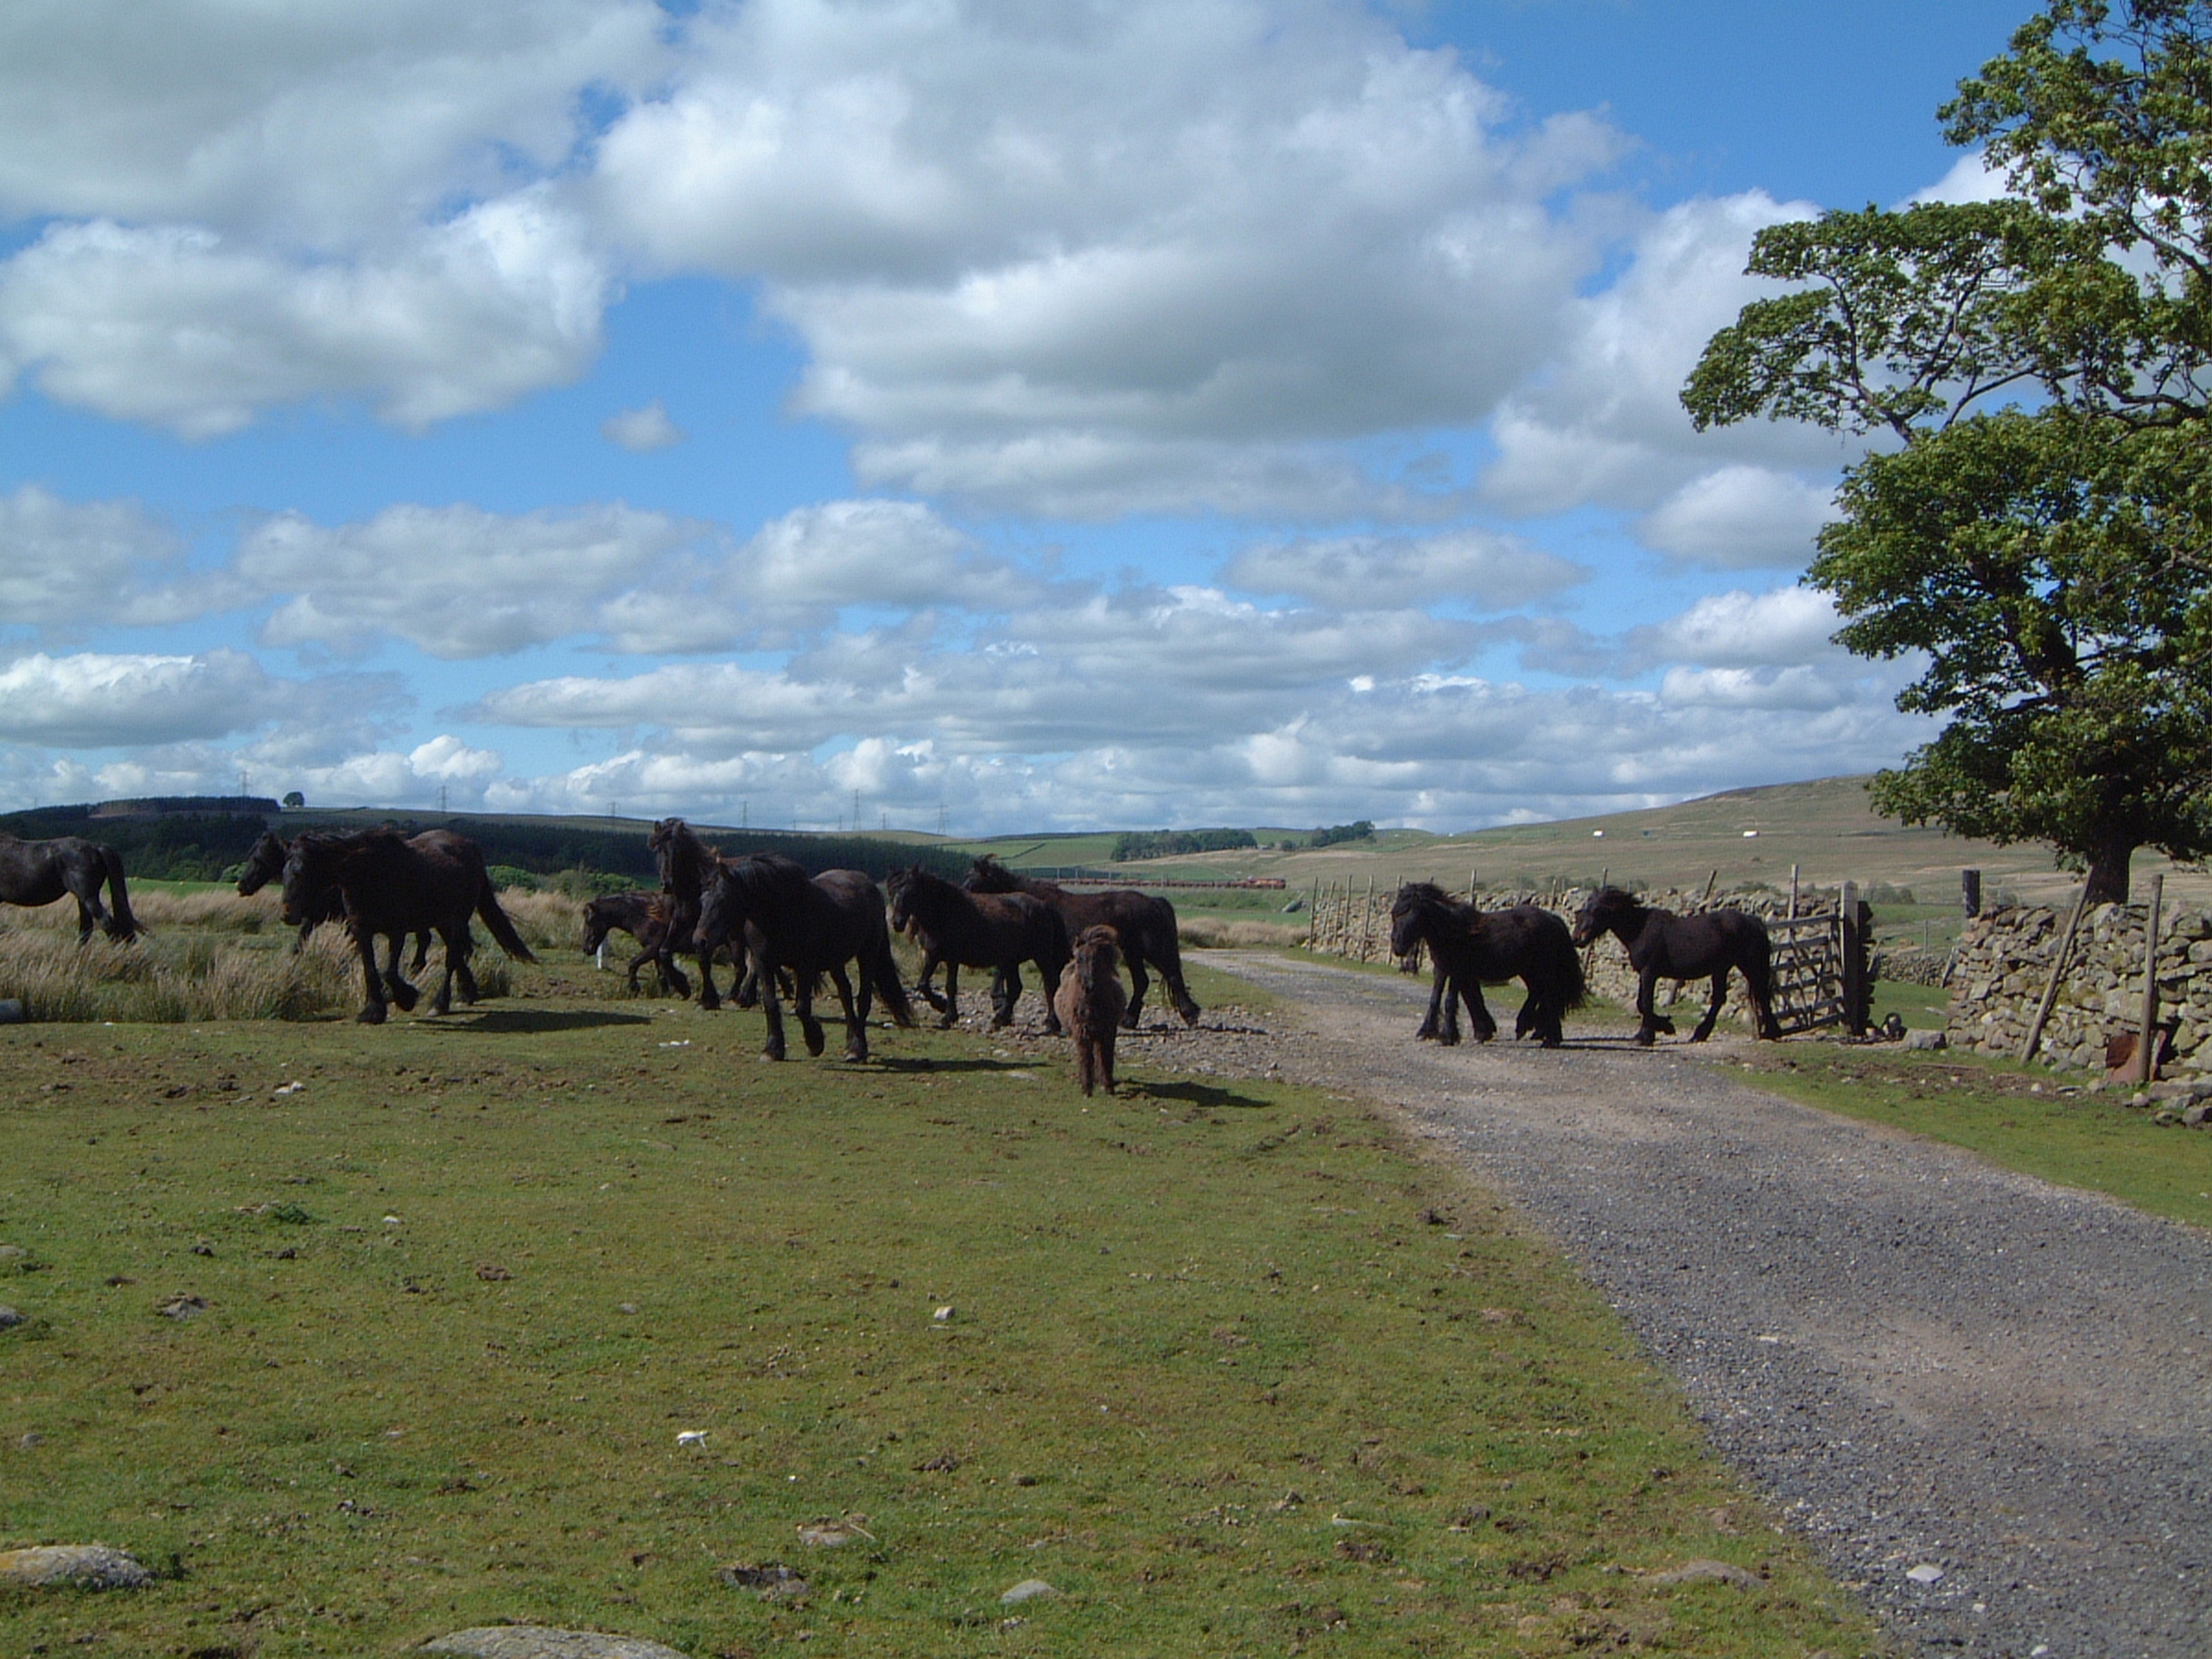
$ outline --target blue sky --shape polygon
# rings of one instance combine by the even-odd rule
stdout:
[[[330,804],[649,813],[822,828],[851,820],[958,830],[1372,819],[1446,830],[1629,806],[1890,763],[1928,732],[1890,707],[1901,670],[1841,655],[1825,602],[1795,585],[1846,448],[1803,430],[1692,434],[1673,396],[1702,340],[1759,290],[1739,275],[1754,230],[1806,210],[1982,187],[1937,133],[1933,110],[2027,15],[2022,4],[1820,7],[1610,1],[1057,5],[773,0],[662,9],[641,0],[293,5],[186,0],[160,14],[90,0],[0,16],[0,805],[251,787]]]

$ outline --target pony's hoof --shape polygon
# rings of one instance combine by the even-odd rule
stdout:
[[[1648,1028],[1641,1029],[1637,1032],[1634,1040],[1637,1046],[1649,1048],[1654,1045],[1655,1031]]]
[[[781,1042],[771,1042],[763,1047],[762,1057],[767,1061],[780,1063],[786,1059],[786,1052],[784,1044]]]
[[[411,987],[404,989],[393,987],[391,1000],[402,1012],[411,1012],[417,1005],[418,998],[418,993]]]
[[[380,1005],[362,1008],[356,1016],[357,1023],[374,1026],[386,1023],[387,1014],[385,1008]]]
[[[721,1006],[721,999],[717,996],[702,995],[699,1001],[702,1011],[718,1011]]]
[[[804,1027],[804,1038],[806,1050],[810,1056],[818,1057],[823,1053],[826,1044],[825,1035],[821,1027],[813,1023]]]

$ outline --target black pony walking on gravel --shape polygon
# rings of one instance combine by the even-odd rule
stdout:
[[[129,943],[143,930],[130,909],[123,861],[116,850],[76,836],[28,841],[0,834],[0,902],[38,909],[67,896],[74,897],[78,907],[80,946],[87,941],[97,924],[116,943]],[[104,884],[112,906],[103,906],[100,894]]]
[[[1660,978],[1682,980],[1711,977],[1712,1002],[1689,1040],[1695,1043],[1708,1039],[1724,999],[1730,971],[1743,973],[1759,1038],[1778,1039],[1783,1035],[1771,1006],[1771,940],[1763,920],[1737,909],[1724,909],[1683,916],[1642,905],[1623,889],[1608,887],[1596,891],[1582,909],[1573,928],[1574,944],[1586,947],[1608,931],[1620,940],[1640,977],[1637,1003],[1641,1022],[1635,1041],[1648,1047],[1658,1033],[1675,1034],[1672,1019],[1654,1012],[1655,986]]]
[[[1562,1043],[1564,1013],[1583,1006],[1587,991],[1579,957],[1565,923],[1550,912],[1530,904],[1488,913],[1458,900],[1431,882],[1402,886],[1392,905],[1392,951],[1402,958],[1426,944],[1435,967],[1429,1011],[1416,1037],[1453,1045],[1459,1041],[1457,1005],[1464,999],[1477,1042],[1491,1041],[1498,1029],[1482,998],[1481,984],[1522,978],[1529,994],[1516,1018],[1515,1038],[1535,1034],[1546,1048]]]
[[[788,970],[794,989],[794,1003],[809,1054],[819,1055],[824,1050],[824,1033],[811,1002],[820,977],[827,973],[838,990],[847,1028],[846,1059],[864,1062],[868,1056],[866,1018],[871,994],[880,999],[900,1027],[912,1027],[912,1012],[891,950],[882,895],[865,872],[831,869],[811,878],[796,862],[771,853],[722,861],[706,872],[694,935],[707,992],[712,992],[711,955],[724,945],[747,956],[768,1023],[766,1057],[781,1062],[786,1053],[778,983],[779,971]],[[845,966],[858,962],[858,1003]]]
[[[1148,984],[1147,963],[1159,973],[1172,1005],[1186,1025],[1195,1026],[1202,1011],[1185,987],[1181,963],[1177,916],[1171,901],[1133,889],[1109,889],[1092,893],[1071,892],[1052,882],[1021,875],[987,854],[976,859],[964,886],[976,894],[1025,893],[1045,900],[1060,912],[1071,940],[1095,925],[1112,926],[1131,975],[1132,991],[1122,1023],[1130,1030],[1137,1027]]]
[[[916,865],[892,871],[887,880],[892,930],[913,935],[924,953],[917,986],[924,999],[942,1013],[941,1026],[949,1027],[956,1021],[958,973],[961,966],[994,968],[994,1028],[1010,1024],[1021,994],[1020,963],[1033,960],[1039,971],[1045,1005],[1045,1030],[1057,1034],[1062,1027],[1053,1000],[1070,954],[1069,932],[1057,908],[1027,893],[981,894],[969,891]],[[941,999],[930,983],[940,962],[946,969],[946,993]]]

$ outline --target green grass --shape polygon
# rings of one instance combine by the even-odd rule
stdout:
[[[1486,1198],[1355,1107],[1274,1083],[1199,1084],[1135,1068],[1123,1099],[1075,1095],[1063,1048],[957,1033],[881,1032],[875,1065],[759,1062],[758,1016],[629,1003],[611,1013],[524,969],[517,1001],[444,1022],[0,1030],[0,1241],[21,1246],[0,1288],[30,1320],[0,1338],[0,1546],[100,1539],[171,1574],[136,1594],[0,1594],[0,1652],[218,1655],[394,1653],[441,1630],[503,1618],[628,1631],[708,1656],[765,1653],[810,1632],[809,1653],[1563,1653],[1632,1645],[1708,1656],[1870,1653],[1871,1628],[1705,1454],[1684,1409],[1598,1300]],[[719,1565],[782,1561],[811,1581],[811,1602],[779,1606],[719,1582]],[[1766,1587],[1656,1586],[1640,1575],[1701,1556],[1757,1568]],[[798,1526],[852,1517],[853,1543],[810,1549]],[[1034,1576],[1064,1597],[1002,1609],[1000,1592]],[[159,1312],[181,1295],[206,1303],[190,1320]]]
[[[1755,1072],[1759,1086],[1814,1106],[1965,1147],[2003,1167],[2062,1184],[2100,1192],[2143,1211],[2201,1226],[2212,1226],[2212,1133],[2156,1123],[2147,1112],[2124,1106],[2121,1091],[2100,1092],[2046,1071],[1974,1056],[1803,1043],[1764,1047],[1749,1062],[1729,1062]]]

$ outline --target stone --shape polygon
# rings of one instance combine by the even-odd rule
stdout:
[[[470,1628],[427,1642],[419,1651],[429,1653],[465,1655],[472,1659],[688,1659],[677,1650],[642,1639],[603,1633],[520,1625]]]
[[[207,1304],[204,1299],[194,1294],[182,1294],[167,1299],[158,1306],[156,1311],[162,1316],[180,1321],[192,1319],[206,1311]]]
[[[763,1600],[789,1602],[804,1600],[811,1593],[807,1581],[795,1571],[781,1563],[735,1563],[718,1570],[717,1576],[722,1582],[733,1587],[754,1590]]]
[[[1048,1582],[1039,1579],[1029,1579],[1017,1583],[1003,1594],[1000,1599],[1003,1605],[1018,1605],[1034,1600],[1057,1597],[1061,1593]]]
[[[1913,1583],[1925,1586],[1931,1586],[1943,1581],[1947,1574],[1944,1569],[1932,1563],[1922,1563],[1909,1569],[1905,1576]]]
[[[152,1583],[154,1575],[127,1553],[100,1545],[40,1547],[0,1552],[0,1585],[39,1589],[67,1588],[87,1590],[137,1589]]]
[[[25,1316],[14,1307],[0,1303],[0,1330],[9,1329],[25,1323]]]
[[[1758,1575],[1733,1564],[1699,1558],[1669,1571],[1652,1574],[1647,1582],[1657,1584],[1724,1583],[1744,1589],[1761,1587],[1763,1582]]]
[[[27,1259],[29,1253],[25,1248],[12,1243],[0,1243],[0,1261],[18,1261]]]
[[[1903,1039],[1906,1049],[1912,1051],[1939,1051],[1948,1048],[1948,1041],[1946,1032],[1939,1030],[1907,1030]]]

